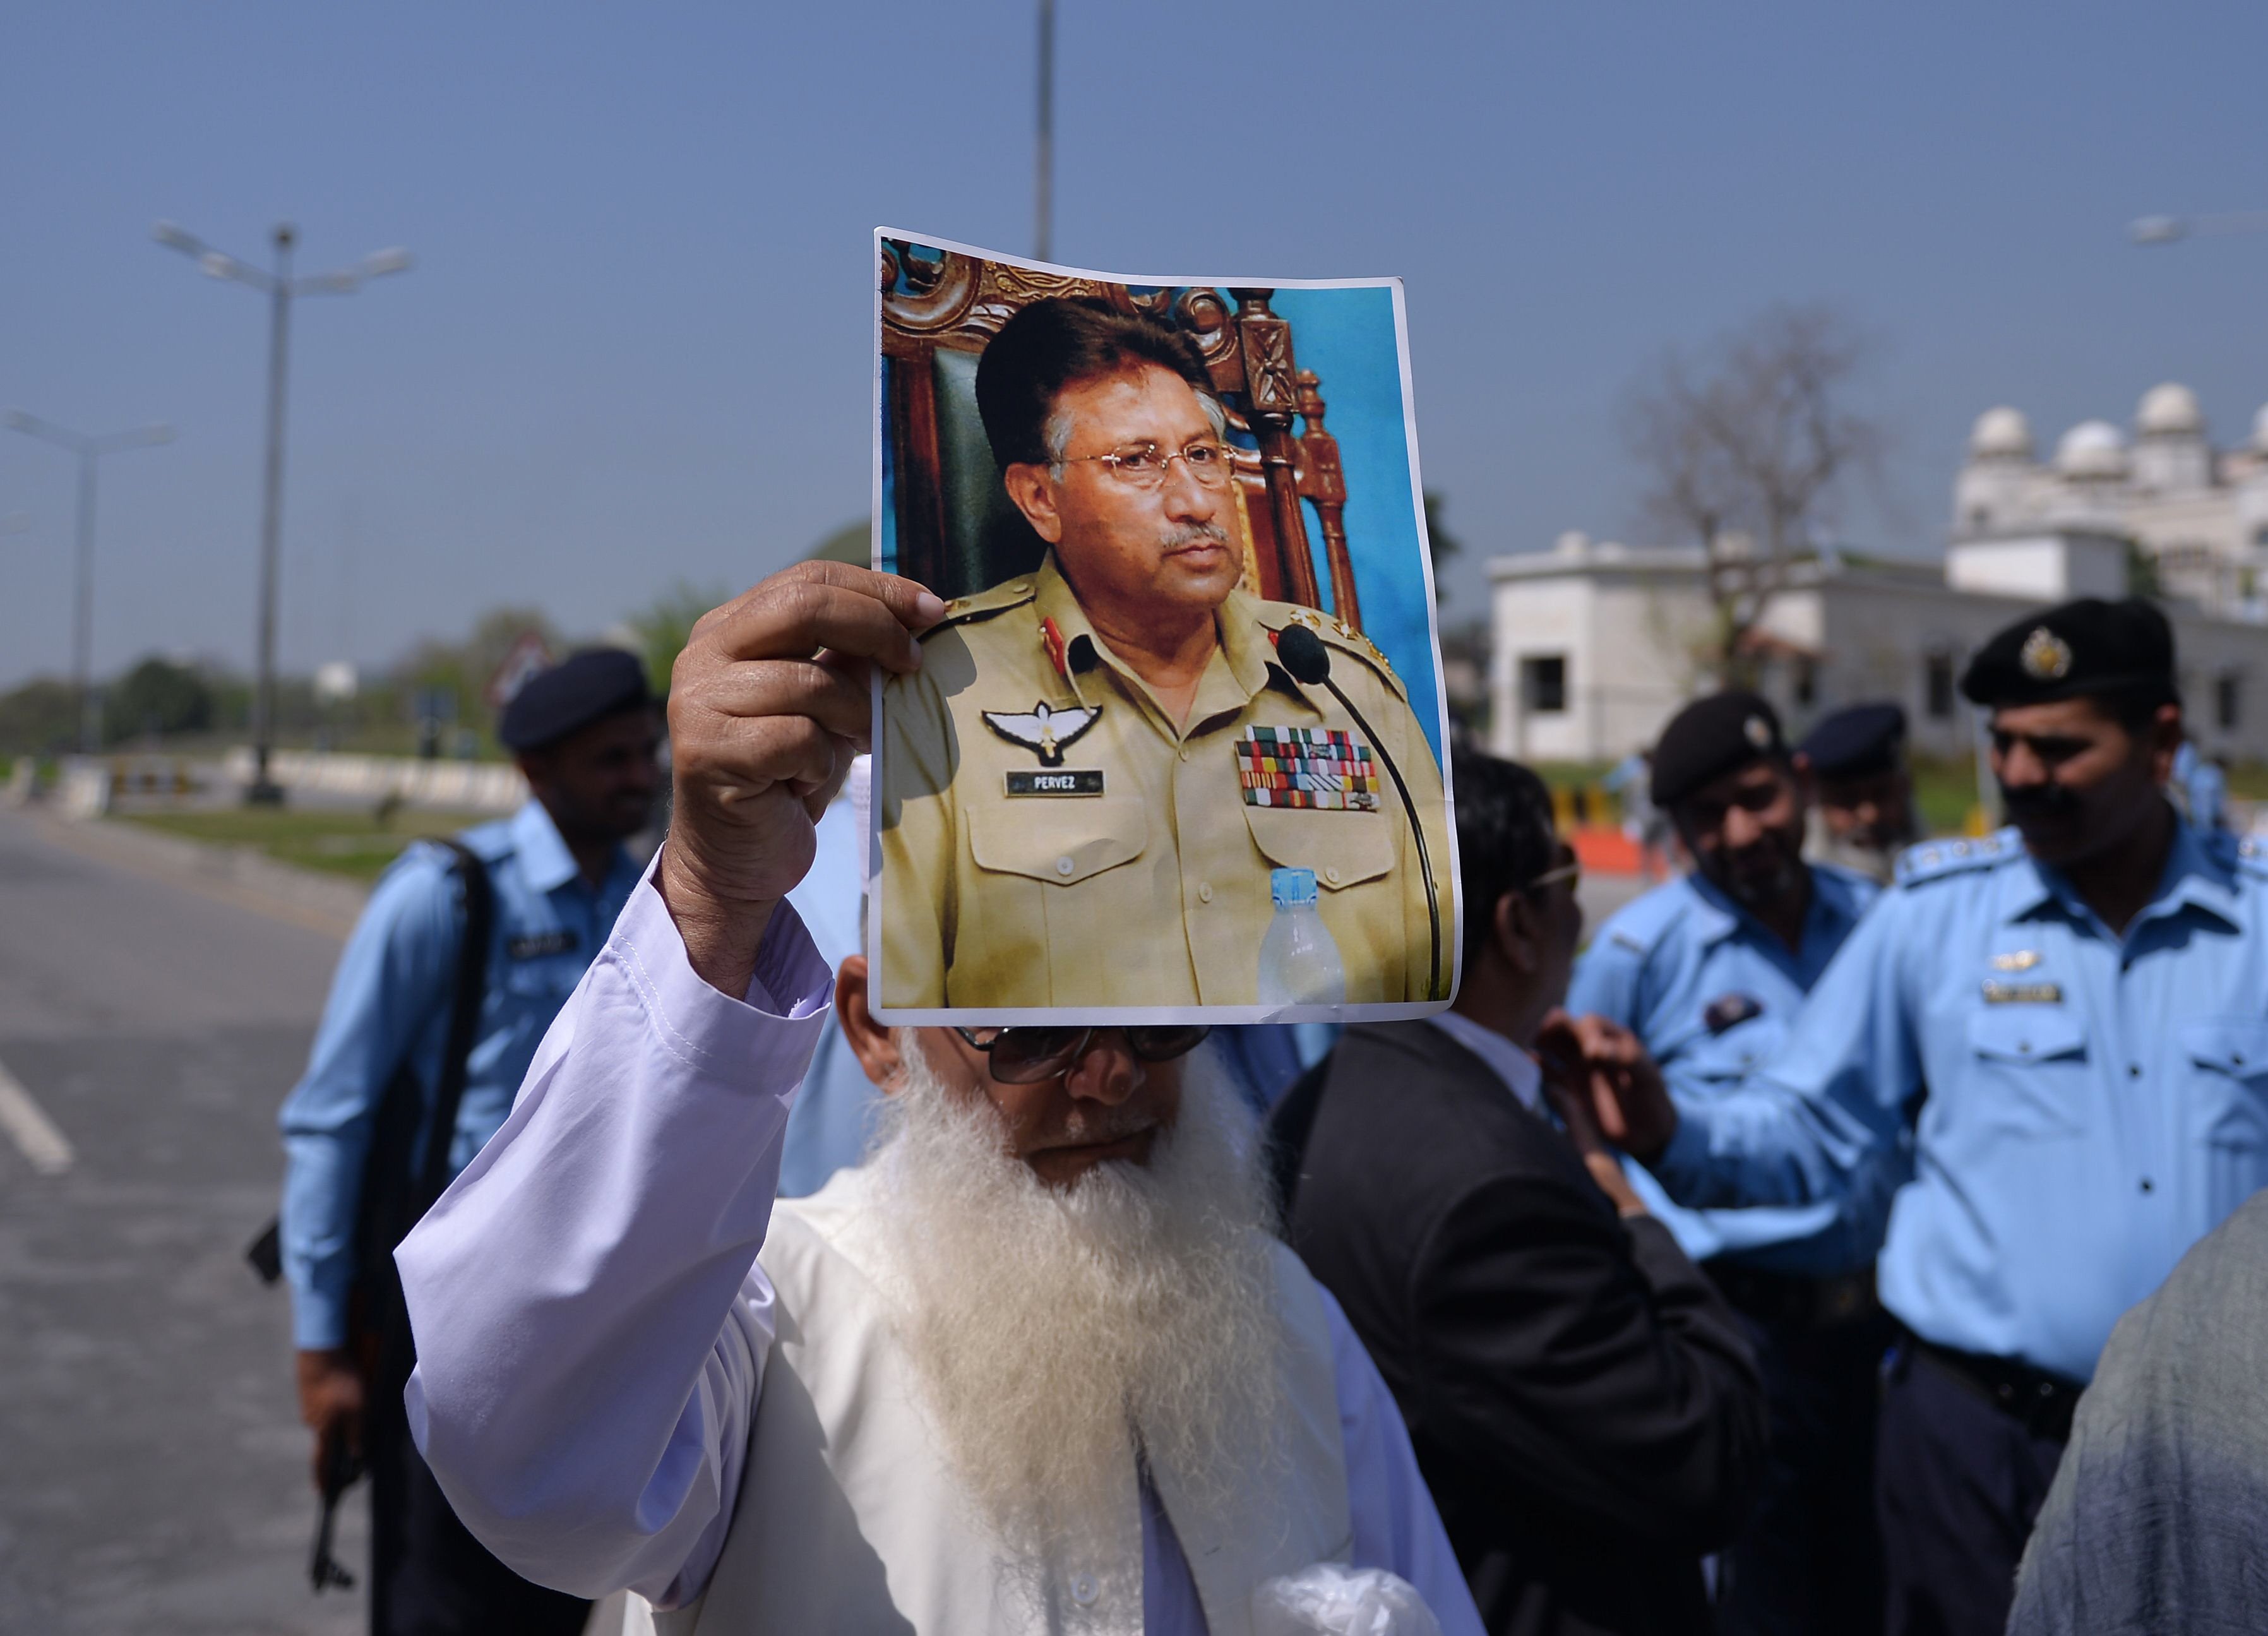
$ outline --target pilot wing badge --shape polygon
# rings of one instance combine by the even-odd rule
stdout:
[[[980,712],[988,728],[1002,738],[1036,753],[1040,766],[1051,768],[1062,765],[1064,749],[1089,730],[1101,713],[1101,706],[1053,708],[1042,701],[1028,713]]]

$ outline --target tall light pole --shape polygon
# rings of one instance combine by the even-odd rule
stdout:
[[[173,223],[160,220],[151,230],[157,241],[192,257],[209,277],[239,282],[268,296],[270,301],[270,344],[268,420],[257,637],[257,664],[253,710],[255,771],[246,799],[254,804],[281,804],[284,792],[269,777],[275,723],[275,652],[285,398],[291,302],[298,296],[355,293],[367,279],[409,269],[414,261],[408,250],[393,248],[373,253],[348,267],[316,276],[294,278],[290,271],[297,230],[289,223],[277,225],[273,235],[275,267],[268,273],[215,249]]]
[[[1054,0],[1039,0],[1038,34],[1037,129],[1035,158],[1035,260],[1048,261],[1051,253],[1054,29]]]
[[[100,704],[92,680],[92,608],[93,591],[94,525],[98,461],[104,454],[170,442],[175,434],[171,427],[161,424],[102,436],[92,436],[63,428],[16,409],[0,414],[0,422],[11,429],[67,450],[77,457],[78,464],[73,651],[73,673],[80,714],[79,748],[82,754],[93,755],[100,748]]]

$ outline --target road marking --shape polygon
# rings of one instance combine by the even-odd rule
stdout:
[[[0,1063],[0,1124],[37,1173],[55,1176],[69,1169],[74,1161],[75,1153],[67,1139],[5,1065]]]

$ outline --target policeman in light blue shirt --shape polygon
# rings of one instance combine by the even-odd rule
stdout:
[[[1682,1096],[1701,1102],[1730,1091],[1784,1039],[1812,988],[1879,893],[1872,881],[1830,865],[1807,865],[1801,856],[1811,797],[1769,703],[1751,692],[1731,689],[1693,701],[1664,727],[1653,758],[1651,795],[1696,861],[1693,872],[1649,892],[1605,922],[1580,963],[1566,1002],[1569,1011],[1601,1014],[1634,1032]],[[1873,1293],[1870,1274],[1901,1156],[1891,1154],[1884,1179],[1869,1191],[1762,1209],[1686,1210],[1668,1202],[1651,1175],[1631,1165],[1636,1190],[1750,1323],[1772,1412],[1772,1455],[1757,1514],[1730,1557],[1723,1618],[1729,1632],[1836,1632],[1871,1626],[1881,1603],[1881,1576],[1871,1483],[1879,1361],[1890,1337]]]
[[[1992,709],[1992,763],[2014,828],[1979,843],[1931,843],[1907,855],[1899,881],[1832,963],[1782,1049],[1739,1093],[1703,1102],[1660,1083],[1627,1040],[1586,1035],[1629,1146],[1688,1203],[1790,1203],[1846,1195],[1873,1154],[1913,1141],[1917,1175],[1896,1197],[1880,1264],[1882,1301],[1908,1332],[1886,1382],[1877,1491],[1889,1570],[1891,1632],[1999,1632],[2007,1618],[2018,1555],[2060,1455],[2073,1404],[2119,1314],[2151,1293],[2187,1249],[2268,1180],[2268,868],[2235,839],[2183,825],[2162,793],[2183,733],[2170,628],[2148,603],[2086,600],[2019,621],[1979,650],[1962,681],[1966,696]]]
[[[382,876],[341,959],[306,1072],[280,1111],[287,1164],[279,1226],[283,1263],[291,1285],[302,1414],[316,1434],[318,1474],[332,1445],[342,1441],[364,1459],[373,1477],[372,1631],[478,1628],[579,1631],[588,1604],[517,1579],[459,1525],[408,1436],[400,1396],[410,1359],[353,1355],[350,1334],[385,1296],[354,1287],[364,1256],[355,1239],[365,1183],[409,1187],[412,1177],[366,1175],[380,1108],[398,1077],[422,1111],[409,1154],[422,1152],[442,1070],[466,913],[454,857],[442,847],[415,845]],[[511,819],[468,830],[460,839],[483,864],[492,904],[482,995],[448,1148],[448,1174],[460,1172],[504,1121],[537,1045],[606,939],[641,873],[622,844],[649,822],[659,781],[659,717],[638,659],[617,650],[590,650],[530,679],[503,711],[497,736],[515,755],[534,797]]]

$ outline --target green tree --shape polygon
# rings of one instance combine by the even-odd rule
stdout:
[[[31,681],[0,696],[0,754],[53,755],[67,753],[77,747],[79,717],[75,689],[68,682],[42,677]]]
[[[212,682],[199,670],[153,656],[143,660],[110,689],[103,707],[104,740],[114,744],[142,737],[158,737],[209,731],[214,725],[216,697]]]
[[[1423,496],[1424,512],[1437,600],[1443,600],[1442,572],[1448,562],[1462,553],[1463,544],[1446,526],[1442,520],[1446,506],[1445,497],[1437,490],[1426,490]]]
[[[658,694],[667,692],[674,664],[689,637],[692,627],[704,613],[731,599],[731,593],[718,586],[702,586],[681,579],[644,608],[630,615],[625,623],[638,637],[640,652],[647,670],[650,684]]]

